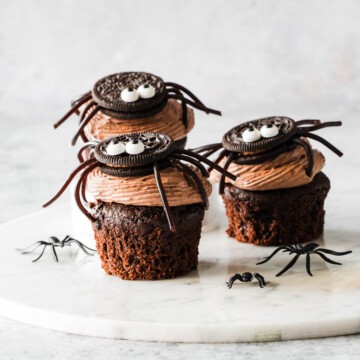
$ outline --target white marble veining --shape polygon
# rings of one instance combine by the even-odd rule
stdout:
[[[343,217],[351,219],[355,231],[359,231],[360,204],[359,174],[353,171],[360,168],[360,153],[358,144],[360,101],[360,29],[358,23],[360,8],[358,0],[329,1],[319,0],[287,1],[249,0],[234,2],[219,0],[200,0],[192,2],[170,2],[166,0],[105,0],[101,2],[92,0],[61,0],[54,2],[43,0],[2,1],[0,15],[0,131],[2,135],[0,147],[0,202],[0,222],[6,221],[37,210],[54,192],[75,164],[74,151],[67,146],[76,126],[71,121],[55,132],[50,125],[67,109],[71,97],[87,90],[98,77],[122,69],[139,69],[148,70],[188,86],[209,105],[223,110],[223,118],[197,113],[197,124],[189,139],[191,146],[217,140],[219,135],[239,121],[276,114],[288,115],[296,118],[315,117],[328,120],[343,119],[344,125],[341,130],[325,129],[321,134],[333,142],[346,153],[341,160],[326,150],[327,164],[325,169],[332,181],[332,189],[327,200],[327,225],[344,231]],[[250,344],[171,344],[124,341],[77,336],[36,328],[0,318],[0,359],[110,359],[116,357],[144,359],[182,359],[190,355],[195,359],[210,358],[215,359],[243,357],[250,359],[280,358],[307,359],[359,359],[360,336],[352,336],[313,340]],[[0,239],[1,245],[10,239]],[[68,201],[67,195],[59,203]]]
[[[76,334],[133,340],[180,342],[213,342],[274,341],[351,334],[360,332],[360,265],[358,261],[360,250],[360,232],[351,231],[344,218],[345,230],[330,229],[325,233],[323,246],[339,251],[352,249],[353,253],[338,260],[345,264],[341,267],[326,264],[316,256],[311,257],[313,277],[306,275],[304,267],[304,259],[300,259],[294,268],[280,278],[273,276],[292,259],[287,254],[279,255],[266,265],[256,267],[255,263],[267,255],[272,249],[237,243],[232,239],[228,239],[223,228],[203,235],[199,251],[199,269],[190,274],[173,280],[159,281],[123,281],[115,277],[106,276],[96,258],[76,256],[76,250],[67,248],[57,250],[61,263],[54,263],[48,251],[36,264],[32,263],[35,254],[19,256],[13,247],[22,248],[39,239],[46,239],[46,234],[52,233],[65,235],[71,228],[69,206],[62,206],[28,216],[0,227],[0,238],[12,237],[13,241],[3,244],[0,256],[0,315],[38,326]],[[262,290],[255,281],[250,284],[236,283],[230,291],[224,282],[236,272],[260,272],[270,284]]]

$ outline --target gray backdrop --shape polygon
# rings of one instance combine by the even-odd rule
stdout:
[[[168,81],[178,82],[190,88],[208,105],[223,110],[223,117],[207,116],[198,111],[196,127],[189,137],[189,145],[218,141],[225,130],[239,122],[267,115],[287,115],[296,119],[312,117],[328,120],[344,120],[344,127],[323,130],[321,134],[345,151],[346,156],[341,160],[325,149],[328,163],[327,174],[339,177],[338,163],[359,167],[358,152],[360,69],[360,2],[356,0],[249,1],[216,1],[108,0],[14,1],[0,0],[0,80],[1,182],[0,201],[7,204],[6,210],[0,213],[0,222],[35,210],[56,191],[75,163],[74,152],[68,145],[71,134],[76,130],[75,119],[70,120],[55,132],[51,125],[69,108],[69,101],[73,96],[87,91],[98,78],[113,72],[131,70],[143,70],[156,73]],[[355,180],[349,178],[349,185],[358,191]]]

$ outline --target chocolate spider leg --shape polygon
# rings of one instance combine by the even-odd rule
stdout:
[[[267,262],[273,257],[280,251],[282,250],[286,251],[290,251],[284,246],[280,246],[282,247],[279,247],[271,253],[268,257],[264,257],[264,258],[265,259],[260,262],[256,263],[256,265],[260,265],[265,263]]]
[[[95,162],[97,162],[97,160],[93,158],[92,158],[88,160],[79,165],[70,175],[62,187],[55,196],[42,206],[44,207],[44,208],[48,206],[58,199],[66,189],[70,183],[79,172],[88,166],[94,163]]]
[[[220,173],[224,175],[232,180],[236,180],[236,176],[224,169],[216,163],[208,159],[197,153],[184,149],[177,149],[173,152],[175,153],[188,155],[195,158],[208,165],[212,167]]]
[[[90,94],[87,96],[86,96],[81,100],[77,102],[77,104],[72,107],[60,120],[53,125],[55,129],[58,127],[65,121],[74,113],[78,110],[81,106],[92,98],[92,95]]]
[[[341,265],[343,264],[335,261],[334,261],[327,257],[323,254],[319,252],[315,251],[313,253],[318,255],[325,261],[332,264],[337,265]]]
[[[277,274],[276,273],[276,277],[278,277],[285,273],[287,271],[294,265],[301,255],[302,254],[297,254],[287,265],[286,267]]]
[[[174,88],[183,92],[196,102],[205,107],[205,105],[201,102],[199,98],[195,96],[192,92],[183,86],[179,84],[172,82],[165,82],[165,86],[170,86],[168,87]]]
[[[169,93],[168,98],[172,98],[178,100],[184,101],[185,102],[189,105],[197,109],[205,112],[208,114],[210,113],[221,116],[221,111],[220,111],[203,106],[188,99],[184,97],[174,94],[170,94]]]
[[[71,100],[70,105],[71,103],[71,107],[73,107],[75,105],[85,97],[89,97],[87,96],[91,95],[91,91],[89,91]]]
[[[91,108],[97,105],[96,104],[93,100],[89,102],[83,110],[80,117],[79,122],[79,124],[81,124]]]
[[[313,126],[302,128],[298,129],[300,130],[309,132],[310,131],[315,131],[319,129],[321,129],[327,127],[335,127],[343,125],[341,121],[333,121],[331,122],[326,122],[317,124]]]
[[[84,143],[88,142],[89,140],[89,139],[85,134],[83,131],[80,135],[81,138]]]
[[[228,150],[224,149],[225,150],[222,150],[219,154],[217,158],[214,162],[215,164],[219,164],[225,157],[229,155],[230,152]],[[209,174],[214,168],[213,166],[209,166],[208,170]]]
[[[220,149],[214,149],[212,150],[208,150],[208,151],[203,153],[202,155],[207,158],[208,158],[219,150]]]
[[[29,254],[35,251],[39,246],[44,245],[50,245],[50,243],[43,241],[39,241],[35,243],[26,248],[22,249],[16,249],[16,250],[21,252],[21,254]],[[31,249],[32,248],[34,249]]]
[[[221,174],[221,176],[219,184],[219,193],[221,196],[224,192],[225,184],[225,175],[223,174]],[[234,153],[232,152],[231,151],[223,167],[224,170],[227,170],[234,158]]]
[[[240,280],[241,282],[241,274],[236,274],[231,277],[230,278],[228,281],[229,282],[226,282],[228,288],[231,289],[233,284],[236,280]]]
[[[97,251],[94,249],[92,249],[87,247],[83,244],[77,240],[72,240],[67,243],[68,244],[73,244],[71,243],[77,244],[80,249],[87,255],[92,256],[94,256],[95,255],[87,250],[88,249],[92,251],[95,252]]]
[[[55,245],[51,245],[52,255],[55,262],[59,262],[58,259],[58,257],[55,249]]]
[[[158,165],[155,161],[153,168],[154,170],[154,174],[156,182],[157,187],[160,195],[161,201],[162,201],[164,210],[170,229],[171,233],[176,231],[176,229],[173,216],[171,211],[165,191],[165,190],[162,183],[159,169]]]
[[[310,255],[308,252],[306,255],[306,267],[307,273],[311,276],[313,276],[311,272],[310,256]]]
[[[90,121],[100,110],[100,106],[96,106],[90,113],[82,122],[81,125],[73,138],[71,142],[71,145],[75,145],[79,136],[80,136],[86,126]]]
[[[83,157],[83,152],[88,149],[90,148],[94,148],[100,143],[97,141],[88,141],[80,148],[77,154],[77,156],[80,162],[81,163],[85,161]]]
[[[91,91],[90,91],[86,93],[72,100],[71,101],[70,103],[71,107],[72,107],[78,103],[80,101],[86,96],[91,95]],[[75,111],[76,116],[77,115],[80,115],[80,111],[79,109]]]
[[[309,144],[301,139],[299,138],[295,138],[294,137],[293,142],[303,147],[306,153],[308,163],[307,164],[306,171],[306,175],[309,177],[313,176],[312,175],[314,163],[313,153],[311,148]]]
[[[81,198],[82,202],[87,203],[88,201],[87,202],[86,191],[86,178],[87,180],[86,176],[81,183],[80,190]]]
[[[336,256],[342,256],[347,255],[351,253],[352,253],[352,251],[338,252],[331,250],[321,248],[317,248],[316,252],[317,251],[320,251],[326,253],[326,254],[330,254]]]
[[[183,123],[186,130],[188,127],[188,111],[186,102],[185,102],[181,100],[182,112],[182,117]],[[178,90],[174,89],[168,91],[168,95],[171,92],[173,92],[178,95],[181,96],[181,94]]]
[[[266,287],[267,285],[265,280],[263,276],[258,273],[254,273],[254,276],[258,281],[260,288]]]
[[[174,158],[180,159],[187,162],[192,164],[198,168],[201,172],[203,176],[208,177],[209,177],[209,174],[204,165],[200,163],[201,162],[197,160],[185,155],[177,154],[172,154],[171,156]]]
[[[326,140],[319,136],[315,134],[301,131],[300,130],[297,134],[297,136],[301,136],[310,138],[318,141],[331,150],[340,157],[344,154],[343,153],[333,145]]]
[[[75,199],[78,206],[81,211],[90,221],[94,222],[95,219],[93,217],[90,213],[85,207],[80,197],[80,193],[83,181],[84,181],[90,172],[94,169],[100,164],[97,160],[94,164],[93,162],[89,167],[84,170],[79,179],[76,185],[75,192]]]
[[[39,260],[43,255],[46,249],[46,247],[50,245],[51,244],[46,244],[48,245],[44,245],[44,247],[42,251],[38,257],[36,259],[32,260],[33,263]]]
[[[295,122],[297,126],[305,125],[310,124],[308,125],[313,125],[320,124],[321,122],[321,120],[315,119],[306,119],[302,120],[296,121]]]
[[[190,168],[185,165],[176,159],[171,159],[176,162],[175,163],[179,165],[183,172],[185,173],[192,178],[199,190],[204,206],[206,210],[209,208],[209,202],[206,190],[205,189],[202,182],[199,178],[197,174]]]
[[[194,152],[200,153],[211,150],[216,148],[218,150],[222,147],[222,143],[213,143],[215,144],[210,144],[195,148],[191,149],[190,150]]]

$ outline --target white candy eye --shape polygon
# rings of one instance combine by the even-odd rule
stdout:
[[[139,86],[137,90],[139,94],[140,98],[147,99],[151,98],[155,96],[155,87],[151,86],[153,85],[145,84],[143,84]]]
[[[260,131],[255,128],[248,128],[242,133],[242,137],[245,143],[246,142],[253,142],[259,140],[261,137]]]
[[[126,152],[131,155],[135,155],[140,154],[143,152],[144,152],[145,147],[143,143],[141,141],[137,140],[132,140],[126,144]]]
[[[268,125],[263,125],[260,130],[261,136],[265,138],[269,138],[277,136],[279,134],[279,130],[277,126],[273,124],[266,124]]]
[[[106,150],[106,152],[107,154],[112,156],[119,155],[125,152],[125,146],[123,143],[119,142],[118,143],[110,142],[107,147]]]
[[[131,88],[127,88],[123,90],[122,89],[121,95],[121,99],[126,102],[134,102],[138,100],[139,98],[139,92],[135,89]]]

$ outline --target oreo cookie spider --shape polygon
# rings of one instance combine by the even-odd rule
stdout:
[[[328,122],[323,123],[319,120],[305,120],[295,121],[288,117],[280,116],[263,118],[243,123],[231,129],[223,136],[222,143],[218,143],[207,145],[194,149],[195,152],[202,153],[204,157],[208,157],[220,150],[221,150],[215,162],[217,164],[226,158],[223,168],[227,170],[232,162],[241,165],[248,165],[259,164],[275,157],[294,148],[299,145],[303,147],[306,153],[307,159],[306,175],[310,177],[312,174],[314,162],[312,150],[308,143],[302,138],[309,138],[318,141],[330,149],[338,156],[343,156],[342,152],[326,140],[312,132],[326,127],[339,126],[343,125],[340,121]],[[219,191],[221,195],[224,190],[225,178],[221,175],[219,186]],[[207,170],[212,171],[213,167]]]
[[[263,276],[258,273],[255,273],[253,274],[249,272],[245,272],[243,273],[237,273],[231,277],[230,278],[228,282],[226,283],[228,288],[231,289],[234,282],[234,281],[238,280],[242,282],[250,282],[255,279],[258,281],[260,288],[266,287],[267,284]]]
[[[169,99],[174,99],[180,101],[182,106],[182,119],[186,129],[188,126],[188,118],[187,105],[206,112],[221,116],[221,112],[207,107],[189,90],[181,85],[171,82],[165,82],[159,77],[149,73],[143,72],[123,72],[107,76],[96,82],[93,89],[72,102],[72,108],[53,126],[56,128],[69,118],[73,113],[79,113],[80,108],[84,105],[83,109],[80,116],[80,124],[78,130],[72,140],[71,144],[75,145],[80,136],[85,142],[88,141],[84,132],[85,127],[99,111],[115,119],[126,119],[145,118],[158,113],[165,108]]]
[[[42,251],[39,256],[31,262],[35,262],[39,260],[43,255],[47,247],[50,246],[51,248],[53,259],[55,262],[59,262],[59,260],[56,252],[56,248],[62,248],[66,246],[70,246],[73,244],[77,245],[86,255],[93,256],[96,250],[88,247],[79,241],[67,235],[63,240],[59,240],[56,236],[50,236],[47,242],[45,241],[39,241],[24,249],[17,249],[23,254],[31,254],[40,247],[43,246]]]
[[[308,275],[312,276],[311,270],[310,259],[310,255],[313,254],[319,255],[323,260],[329,263],[336,265],[342,265],[341,263],[333,261],[323,254],[328,254],[336,256],[343,256],[352,253],[352,251],[338,252],[331,250],[320,248],[318,244],[314,243],[310,243],[305,245],[298,244],[283,246],[278,247],[270,256],[264,258],[264,260],[256,264],[258,265],[263,264],[267,262],[280,251],[289,253],[289,255],[296,254],[293,258],[276,276],[278,277],[286,272],[294,265],[301,255],[306,255],[306,268]]]
[[[46,207],[55,201],[64,191],[77,174],[81,174],[77,182],[75,190],[75,197],[77,204],[80,209],[91,221],[95,220],[87,207],[86,190],[86,179],[89,173],[98,167],[102,173],[117,177],[136,177],[154,174],[156,183],[167,219],[171,231],[176,232],[174,221],[161,178],[161,170],[171,167],[176,167],[183,172],[185,176],[196,185],[206,208],[208,207],[208,201],[207,194],[202,182],[197,173],[190,167],[182,162],[193,165],[201,172],[204,177],[210,176],[201,162],[213,167],[222,174],[235,181],[236,177],[216,164],[200,155],[189,150],[181,149],[177,149],[173,140],[168,136],[161,133],[145,132],[143,133],[128,133],[109,138],[101,142],[90,142],[84,145],[79,151],[78,156],[81,163],[72,173],[63,186],[55,196],[43,206]],[[81,154],[86,150],[90,150],[90,158],[85,162]]]

